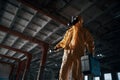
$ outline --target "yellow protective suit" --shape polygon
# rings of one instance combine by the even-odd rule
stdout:
[[[88,49],[90,53],[93,53],[94,47],[94,42],[93,38],[87,29],[86,29],[82,27],[83,21],[81,17],[78,22],[69,29],[67,31],[65,34],[64,38],[56,45],[55,49],[64,48],[64,53],[61,67],[59,76],[59,80],[69,80],[69,73],[72,69],[72,76],[73,80],[82,80],[82,76],[81,67],[80,69],[81,65],[80,60],[81,56],[83,56],[86,48]]]

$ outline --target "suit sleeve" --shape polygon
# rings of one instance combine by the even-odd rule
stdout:
[[[61,48],[65,48],[66,43],[67,41],[69,30],[65,33],[65,34],[63,39],[55,46],[57,49]]]

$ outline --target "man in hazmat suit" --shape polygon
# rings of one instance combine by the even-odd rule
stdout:
[[[73,24],[66,32],[63,39],[55,46],[55,50],[62,48],[64,48],[64,51],[63,58],[60,71],[59,76],[59,80],[69,80],[69,74],[71,70],[72,73],[72,80],[83,80],[81,69],[81,63],[80,59],[84,54],[86,49],[87,47],[87,49],[90,53],[94,53],[94,42],[93,38],[89,32],[88,30],[83,27],[83,18],[82,20],[81,16],[80,16],[73,18],[73,19],[71,23]]]

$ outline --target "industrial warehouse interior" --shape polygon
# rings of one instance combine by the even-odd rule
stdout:
[[[95,53],[94,57],[99,61],[100,65],[100,71],[101,75],[99,76],[95,76],[91,79],[88,75],[82,75],[84,76],[84,80],[120,80],[120,1],[118,0],[0,0],[0,80],[59,80],[59,73],[62,61],[62,57],[64,52],[63,48],[58,51],[54,51],[54,47],[57,43],[63,39],[65,33],[68,29],[68,25],[67,25],[71,19],[71,16],[77,16],[79,15],[83,17],[84,23],[83,22],[84,27],[88,29],[88,30],[92,35],[94,39],[95,49]]]

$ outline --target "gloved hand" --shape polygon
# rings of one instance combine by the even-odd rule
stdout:
[[[59,46],[55,46],[54,49],[54,51],[58,51],[62,48]]]

